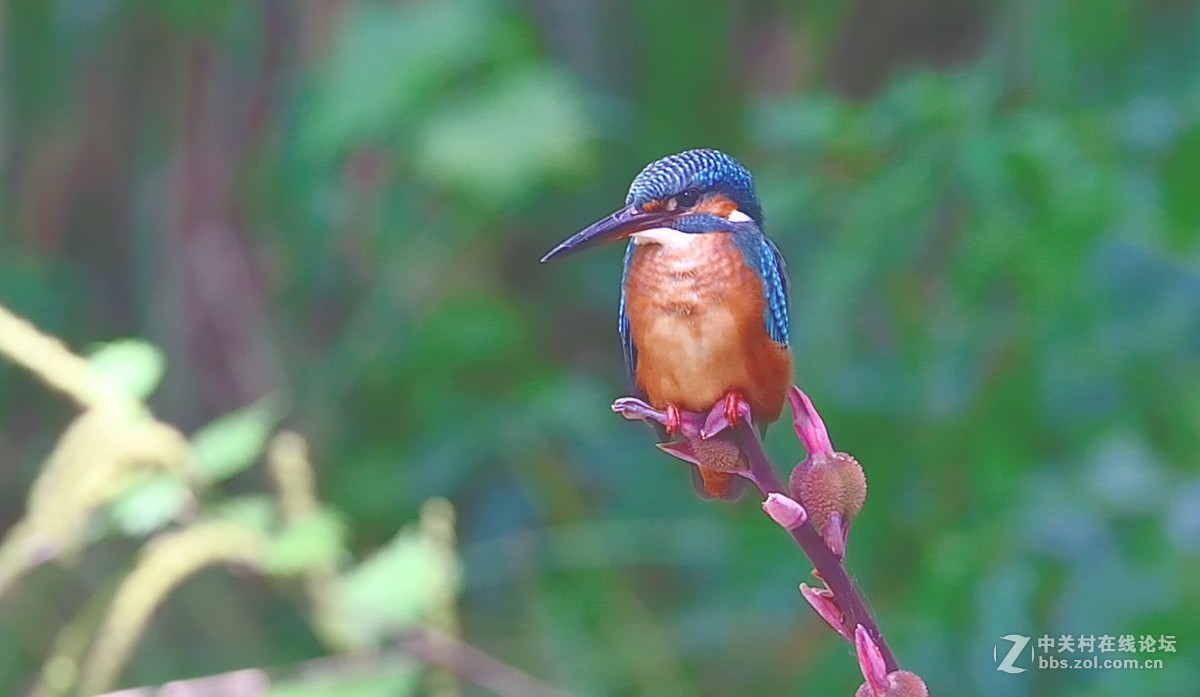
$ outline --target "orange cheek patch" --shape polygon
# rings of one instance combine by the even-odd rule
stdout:
[[[697,206],[693,208],[693,212],[711,214],[726,218],[732,213],[738,209],[737,204],[727,197],[719,194],[702,200]]]
[[[643,212],[652,212],[660,210],[666,205],[662,200],[650,200],[640,206]]]

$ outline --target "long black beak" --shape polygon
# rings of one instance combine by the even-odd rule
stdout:
[[[559,244],[541,259],[543,263],[575,251],[579,251],[602,243],[626,238],[638,232],[664,226],[675,214],[666,210],[644,211],[637,204],[628,206],[593,224]]]

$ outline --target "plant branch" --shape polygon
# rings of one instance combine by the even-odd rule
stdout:
[[[486,689],[502,697],[570,697],[569,693],[536,680],[523,672],[452,636],[441,632],[435,633],[427,630],[412,633],[398,642],[398,647],[427,665],[435,665],[455,674],[464,680]]]
[[[226,697],[262,697],[270,692],[271,688],[297,680],[316,681],[337,677],[363,676],[401,659],[407,655],[428,666],[437,666],[452,672],[462,679],[501,697],[571,697],[570,693],[539,681],[455,637],[426,630],[418,630],[400,637],[389,650],[351,653],[311,660],[287,670],[289,677],[276,677],[277,672],[255,668],[171,682],[171,694],[184,696],[219,695]],[[166,692],[158,687],[128,688],[99,697],[153,697]]]
[[[898,664],[875,619],[866,605],[861,591],[850,577],[845,567],[844,559],[834,554],[809,519],[788,531],[813,564],[821,579],[832,592],[842,610],[846,627],[863,626],[880,649],[889,672],[898,669]],[[742,423],[733,429],[732,438],[747,458],[750,468],[747,478],[766,496],[772,493],[789,494],[778,477],[763,448],[761,440],[756,430],[747,423]]]
[[[675,408],[659,409],[638,398],[626,397],[615,400],[611,409],[628,419],[656,421],[679,438],[657,445],[663,451],[698,468],[705,484],[737,474],[753,483],[764,496],[763,509],[778,525],[787,530],[815,567],[815,574],[826,587],[813,589],[801,583],[800,592],[818,615],[854,646],[866,681],[856,693],[856,697],[928,697],[928,688],[917,674],[901,670],[862,594],[846,570],[844,561],[849,525],[865,503],[867,483],[861,465],[849,454],[835,451],[823,421],[808,397],[796,386],[787,394],[792,407],[794,428],[808,455],[791,473],[786,487],[781,481],[764,450],[760,435],[751,421],[751,407],[735,393],[715,405],[709,413],[683,412]],[[726,486],[705,488],[705,494],[724,497],[731,490]]]

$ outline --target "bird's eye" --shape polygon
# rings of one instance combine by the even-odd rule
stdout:
[[[674,201],[677,207],[688,208],[695,205],[699,198],[699,192],[695,189],[687,189],[674,197]]]

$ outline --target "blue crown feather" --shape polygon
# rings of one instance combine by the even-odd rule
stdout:
[[[716,190],[729,196],[745,214],[761,223],[762,217],[761,208],[756,195],[751,174],[732,157],[720,151],[709,149],[693,149],[659,159],[646,166],[633,181],[626,199],[626,205],[639,204],[676,195],[689,188],[695,188],[705,191]]]

